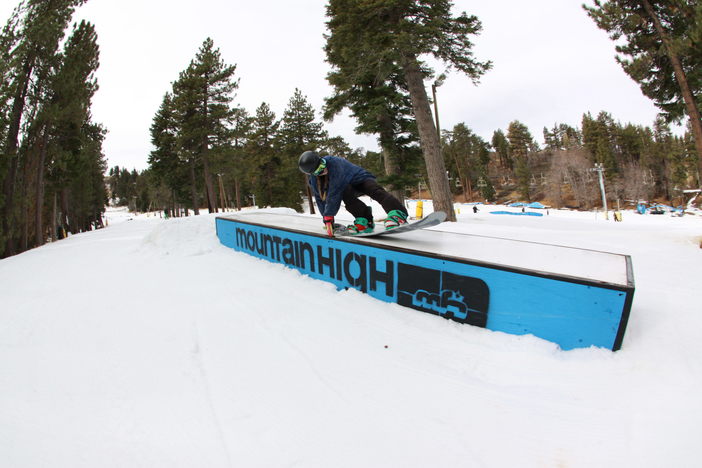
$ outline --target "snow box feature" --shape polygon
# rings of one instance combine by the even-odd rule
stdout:
[[[313,278],[333,283],[339,289],[354,288],[378,299],[463,323],[517,335],[531,334],[558,344],[563,350],[594,346],[616,350],[621,347],[634,292],[633,275],[629,256],[502,239],[425,230],[390,237],[368,238],[329,238],[323,233],[318,219],[305,216],[259,212],[216,217],[217,236],[223,245],[268,261],[285,265]],[[583,278],[573,275],[573,261],[592,256],[591,265],[598,265],[604,280],[599,280],[586,273]],[[520,252],[519,260],[507,265],[503,257],[491,260],[485,253],[509,250],[510,246]],[[562,258],[559,262],[543,262],[543,258]],[[469,247],[478,245],[483,258]]]

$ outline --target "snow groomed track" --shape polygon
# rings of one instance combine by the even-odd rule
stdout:
[[[257,212],[216,217],[217,235],[223,245],[268,261],[285,265],[311,277],[332,283],[339,289],[354,288],[386,302],[395,303],[456,321],[516,335],[531,334],[556,343],[564,350],[594,346],[617,350],[621,347],[634,294],[633,272],[629,256],[589,250],[490,237],[468,235],[437,230],[416,231],[401,235],[372,238],[328,238],[321,229],[319,219],[307,216]]]

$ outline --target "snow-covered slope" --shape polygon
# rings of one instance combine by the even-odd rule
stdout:
[[[476,215],[465,209],[458,223],[443,224],[440,229],[581,247],[632,255],[637,290],[622,351],[591,349],[563,352],[553,344],[528,336],[518,337],[467,326],[375,300],[355,291],[337,292],[332,286],[219,245],[212,215],[166,220],[111,211],[109,228],[79,235],[0,262],[0,466],[15,467],[331,467],[573,467],[618,466],[623,467],[698,466],[697,444],[702,413],[702,303],[699,285],[702,221],[698,218],[647,217],[626,213],[622,223],[607,222],[590,214],[555,211],[541,218],[490,216],[486,206]]]

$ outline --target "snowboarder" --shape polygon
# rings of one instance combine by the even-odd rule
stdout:
[[[362,202],[358,197],[363,194],[367,195],[380,204],[387,213],[387,217],[384,221],[385,229],[391,229],[407,222],[408,214],[402,203],[378,184],[373,174],[343,158],[329,155],[322,157],[315,151],[306,151],[299,157],[299,169],[308,176],[308,180],[313,192],[319,210],[323,218],[325,228],[329,236],[334,236],[334,218],[338,212],[342,201],[347,209],[355,218],[354,223],[347,228],[352,232],[357,233],[369,232],[375,229],[371,207]]]

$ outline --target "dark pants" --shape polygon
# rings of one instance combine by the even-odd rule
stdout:
[[[379,203],[387,213],[393,210],[399,210],[407,214],[407,211],[400,201],[381,187],[375,179],[367,179],[359,184],[347,186],[343,194],[342,200],[346,208],[355,218],[364,217],[372,221],[372,216],[371,207],[359,200],[358,196],[362,195],[366,195]]]

